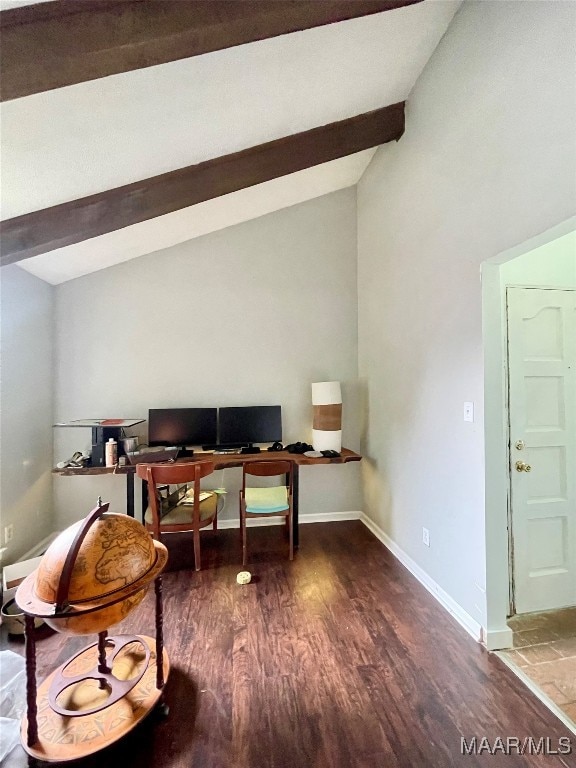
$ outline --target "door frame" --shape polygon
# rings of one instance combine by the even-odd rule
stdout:
[[[510,556],[511,551],[510,526],[509,437],[507,352],[506,291],[501,289],[500,268],[503,264],[576,230],[576,215],[541,234],[486,261],[481,265],[483,350],[484,354],[484,432],[485,454],[485,541],[486,563],[486,624],[484,641],[489,650],[512,647],[512,632],[506,623],[510,608],[511,591]],[[542,288],[562,288],[562,286],[546,285]],[[536,287],[520,285],[516,287]]]

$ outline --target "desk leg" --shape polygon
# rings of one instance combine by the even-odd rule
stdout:
[[[126,475],[126,493],[127,491],[126,500],[126,507],[127,513],[130,517],[134,518],[134,473],[128,472]]]
[[[298,549],[299,545],[299,465],[294,461],[293,468],[293,543],[294,549]]]

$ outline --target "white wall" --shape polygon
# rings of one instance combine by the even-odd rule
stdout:
[[[507,285],[534,286],[558,288],[568,287],[572,288],[576,287],[576,230],[532,250],[500,266],[501,285],[504,290]]]
[[[571,216],[576,198],[576,145],[573,128],[576,123],[575,56],[576,6],[570,3],[465,2],[433,55],[408,100],[406,133],[400,142],[380,149],[358,185],[359,305],[359,376],[367,382],[368,417],[362,445],[366,513],[472,620],[486,627],[486,535],[484,473],[482,320],[480,266],[483,261]],[[475,423],[463,422],[463,401],[475,402]],[[422,526],[430,528],[430,549],[422,545]],[[505,627],[505,609],[497,611],[499,621]],[[505,516],[506,508],[492,511]]]
[[[285,443],[311,439],[311,382],[337,378],[343,382],[344,413],[343,436],[345,446],[358,449],[356,189],[348,189],[62,284],[56,288],[56,420],[115,417],[146,417],[149,407],[207,406],[282,404]],[[351,464],[301,471],[301,514],[360,510],[359,467]],[[87,513],[100,493],[119,511],[125,510],[123,477],[78,478],[60,477],[54,481],[58,522],[65,525]],[[89,448],[90,430],[56,429],[56,462],[77,448]],[[236,517],[240,470],[232,469],[209,478],[213,488],[224,484],[229,491],[223,519]]]
[[[3,267],[1,274],[1,389],[0,443],[1,463],[0,473],[2,546],[6,546],[2,559],[2,564],[11,564],[53,530],[52,480],[52,459],[53,287],[14,266]],[[4,527],[13,524],[14,535],[11,543],[4,545]]]

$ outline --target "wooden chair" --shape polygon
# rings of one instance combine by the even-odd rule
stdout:
[[[292,461],[261,461],[247,462],[243,467],[243,475],[242,488],[240,492],[240,517],[243,551],[243,566],[247,561],[247,526],[246,522],[248,518],[276,517],[281,516],[285,517],[289,535],[289,558],[293,561],[293,480]],[[285,475],[285,484],[262,488],[260,487],[247,486],[246,481],[248,475],[263,477]]]
[[[200,479],[214,472],[214,463],[210,461],[178,463],[137,464],[137,475],[148,483],[149,505],[145,515],[145,527],[151,531],[155,539],[160,540],[163,532],[172,532],[193,531],[195,570],[201,570],[200,537],[200,530],[212,524],[213,530],[217,530],[217,495],[212,493],[205,501],[200,502]],[[193,484],[194,504],[186,504],[181,500],[166,511],[163,507],[160,497],[159,487],[163,485],[179,485],[184,484]]]

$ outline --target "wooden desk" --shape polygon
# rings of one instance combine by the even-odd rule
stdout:
[[[92,476],[116,474],[117,475],[124,475],[126,478],[126,511],[129,516],[134,517],[134,480],[136,467],[131,465],[126,466],[104,467],[94,467],[55,469],[52,470],[52,474],[64,476]]]
[[[293,483],[294,547],[298,546],[299,537],[298,533],[299,503],[299,466],[315,466],[329,464],[342,464],[354,461],[360,461],[362,456],[348,449],[343,448],[340,457],[331,459],[327,458],[312,458],[299,454],[295,454],[284,451],[271,452],[263,451],[257,454],[217,454],[212,452],[206,453],[199,452],[190,457],[178,459],[178,463],[183,462],[192,462],[200,460],[209,460],[213,462],[216,470],[235,467],[241,467],[246,463],[252,461],[269,461],[288,460],[293,462],[294,470]],[[126,476],[126,506],[127,514],[134,518],[134,479],[136,468],[133,464],[124,466],[54,469],[53,474],[68,476],[89,476],[114,474]]]

